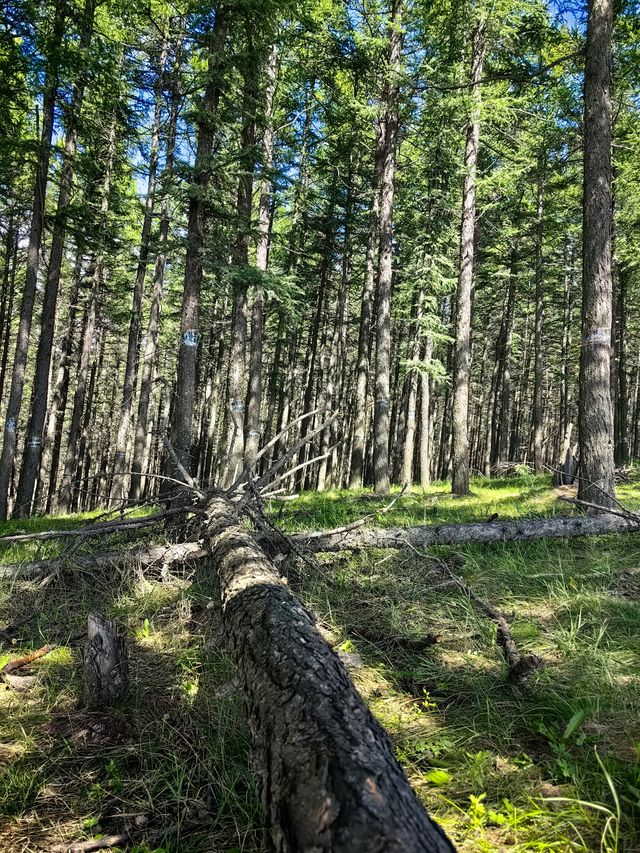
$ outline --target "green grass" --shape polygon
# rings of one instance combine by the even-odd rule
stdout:
[[[316,569],[299,565],[291,584],[338,648],[361,654],[363,666],[352,673],[360,692],[391,735],[398,756],[419,796],[463,851],[636,851],[640,844],[640,537],[629,535],[554,542],[510,543],[459,548],[466,561],[461,572],[474,589],[506,614],[521,651],[539,653],[547,664],[520,688],[508,684],[493,625],[442,577],[432,556],[449,552],[374,552],[326,556]],[[206,569],[191,578],[153,579],[130,569],[95,576],[69,571],[43,589],[37,583],[0,581],[0,628],[11,622],[20,641],[14,649],[0,649],[0,661],[50,642],[56,650],[32,666],[38,684],[22,694],[0,688],[0,850],[38,850],[45,839],[74,839],[118,830],[139,815],[149,829],[176,826],[180,829],[150,847],[170,851],[262,851],[259,793],[248,767],[250,743],[242,698],[234,687],[234,670],[222,647],[215,587]],[[569,513],[544,477],[473,481],[471,498],[452,498],[443,483],[407,494],[375,522],[394,525],[480,519],[498,512],[503,518]],[[118,619],[126,629],[131,653],[132,695],[126,705],[106,717],[89,713],[82,707],[80,646],[88,612],[97,608]],[[326,528],[348,523],[389,502],[359,493],[306,494],[283,507],[273,502],[272,512],[286,530]],[[66,518],[17,523],[18,529],[42,529],[81,522]],[[618,494],[627,506],[640,507],[640,489],[628,484]],[[9,560],[35,558],[22,544]]]

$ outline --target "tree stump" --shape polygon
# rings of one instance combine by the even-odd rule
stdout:
[[[115,623],[101,614],[92,613],[88,617],[88,636],[84,653],[84,671],[85,693],[87,705],[92,708],[108,707],[123,699],[127,693],[129,680],[128,660],[124,638],[118,634]]]

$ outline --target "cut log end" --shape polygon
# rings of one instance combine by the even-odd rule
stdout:
[[[128,693],[129,679],[128,660],[124,638],[118,634],[115,623],[101,614],[92,613],[88,617],[88,634],[84,656],[84,675],[86,704],[92,708],[110,707],[124,699]]]

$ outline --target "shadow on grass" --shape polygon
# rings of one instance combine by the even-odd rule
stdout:
[[[192,584],[179,577],[163,582],[146,579],[136,572],[115,570],[97,576],[64,574],[45,589],[28,582],[16,583],[0,604],[0,624],[10,622],[18,631],[20,652],[49,642],[55,650],[32,666],[38,684],[26,691],[5,690],[0,698],[0,758],[6,767],[0,778],[0,848],[7,853],[42,849],[57,841],[69,841],[101,834],[133,830],[140,851],[149,837],[149,849],[195,853],[241,846],[242,851],[260,851],[262,819],[257,791],[248,767],[249,737],[242,697],[235,689],[228,689],[234,670],[220,645],[215,588],[204,580]],[[126,701],[109,711],[90,711],[83,705],[81,647],[84,641],[88,612],[99,611],[117,619],[126,632],[130,661],[131,689]]]
[[[299,591],[303,599],[335,630],[347,651],[361,653],[365,669],[354,677],[394,740],[399,757],[428,807],[447,821],[453,803],[459,816],[451,831],[459,843],[467,837],[458,830],[475,826],[474,797],[483,796],[484,807],[502,811],[497,821],[510,821],[501,804],[506,799],[520,810],[538,809],[529,829],[516,834],[519,845],[547,840],[551,848],[598,849],[603,825],[595,811],[567,804],[579,813],[560,817],[543,797],[564,797],[602,803],[615,812],[611,790],[593,752],[597,748],[624,802],[621,833],[630,850],[638,843],[636,802],[640,776],[637,749],[640,713],[639,679],[634,657],[640,625],[640,608],[635,603],[606,596],[616,576],[634,557],[619,540],[576,548],[576,555],[566,543],[525,543],[466,549],[469,560],[462,573],[476,591],[507,614],[522,653],[537,652],[548,664],[519,688],[506,681],[506,668],[495,640],[495,627],[425,560],[382,552],[332,558],[318,573],[304,577]],[[566,738],[567,726],[577,712],[586,714],[583,723]],[[583,848],[570,825],[578,827],[587,843]],[[477,836],[467,849],[482,849]],[[602,571],[607,548],[606,571]]]

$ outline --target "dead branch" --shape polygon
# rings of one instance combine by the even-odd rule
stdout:
[[[329,457],[329,456],[335,447],[335,445],[325,453],[317,456],[297,465],[281,474],[275,479],[273,485],[274,485],[285,480],[293,474]]]
[[[459,555],[453,555],[447,560],[438,560],[438,566],[442,571],[475,605],[479,610],[496,624],[497,628],[496,641],[501,648],[508,668],[508,679],[513,682],[519,683],[530,673],[544,664],[541,658],[534,654],[520,655],[507,622],[503,615],[487,601],[483,599],[453,571],[452,565],[460,566],[464,565],[464,559]]]
[[[46,645],[32,653],[21,658],[15,659],[10,661],[4,666],[0,672],[5,675],[11,673],[28,665],[37,659],[43,657],[51,651],[51,646]]]
[[[321,409],[317,408],[296,418],[288,423],[287,426],[283,429],[266,444],[261,448],[256,457],[257,462],[263,455],[297,424],[318,413]]]
[[[110,849],[127,845],[138,839],[138,833],[133,830],[107,835],[98,838],[88,839],[84,841],[76,841],[57,844],[50,848],[52,853],[94,853],[98,851]],[[139,840],[152,844],[178,831],[181,827],[177,824],[165,828],[140,833]],[[195,824],[190,827],[194,828],[200,824]],[[184,823],[181,829],[185,829]],[[190,829],[189,824],[185,828]]]
[[[160,544],[148,546],[137,545],[123,550],[114,550],[93,554],[75,554],[72,559],[67,555],[34,562],[10,564],[0,567],[0,578],[37,578],[45,573],[65,568],[91,571],[112,567],[116,568],[128,565],[136,565],[143,569],[158,567],[166,571],[173,566],[205,557],[207,552],[199,540],[166,545]]]
[[[103,522],[72,529],[52,530],[29,533],[17,534],[0,537],[0,544],[30,541],[41,541],[61,538],[90,537],[127,531],[154,525],[170,516],[182,513],[197,513],[201,511],[195,506],[172,507],[151,515],[138,518]]]
[[[634,512],[623,507],[622,509],[607,508],[595,503],[563,495],[560,495],[558,499],[574,505],[596,510],[630,520],[636,523],[640,524],[640,514]]]
[[[272,466],[255,481],[254,485],[258,491],[262,491],[264,488],[287,463],[303,447],[324,431],[338,416],[339,412],[337,410],[316,429],[301,439],[284,453]],[[245,491],[245,494],[237,505],[239,510],[243,508],[250,498],[249,493]]]
[[[200,497],[205,497],[205,493],[200,488],[195,480],[191,476],[179,459],[168,436],[164,433],[163,438],[163,443],[172,461],[184,479],[183,485],[187,487],[194,492]]]

